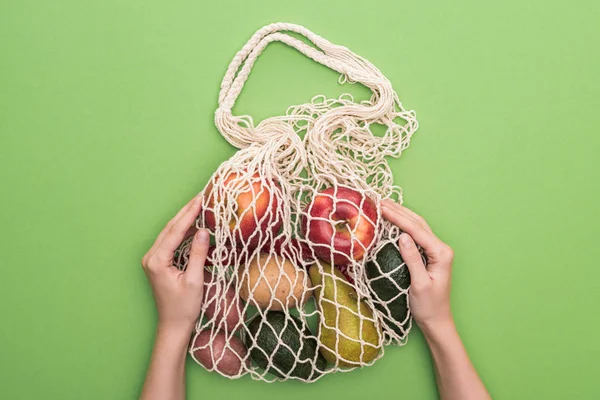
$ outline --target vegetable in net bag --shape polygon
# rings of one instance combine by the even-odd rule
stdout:
[[[391,84],[375,66],[346,48],[333,44],[299,25],[277,23],[261,28],[234,57],[222,81],[215,121],[220,134],[240,151],[218,168],[203,191],[203,207],[196,225],[210,229],[213,239],[206,265],[204,304],[189,351],[196,362],[229,378],[238,378],[249,373],[253,379],[268,381],[294,379],[311,382],[329,373],[370,365],[384,355],[384,345],[404,345],[411,327],[408,294],[410,278],[397,246],[400,230],[382,219],[379,204],[382,199],[401,200],[401,189],[395,185],[386,157],[398,157],[407,146],[418,125],[414,112],[403,108]],[[234,116],[231,110],[257,58],[268,44],[275,41],[282,42],[341,74],[340,83],[361,83],[373,92],[370,100],[357,103],[347,94],[333,100],[318,95],[308,103],[290,107],[285,115],[268,118],[256,125],[250,116]],[[184,270],[192,243],[188,239],[176,254],[175,264]],[[384,136],[375,136],[370,129],[372,124],[385,125]],[[304,35],[310,45],[289,34]]]

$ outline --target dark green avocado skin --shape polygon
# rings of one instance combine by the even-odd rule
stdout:
[[[268,311],[264,318],[265,322],[261,324],[262,319],[259,315],[249,323],[248,328],[250,334],[245,336],[245,345],[250,349],[250,356],[255,365],[280,378],[291,377],[296,377],[306,380],[314,380],[322,374],[318,371],[313,370],[312,363],[316,356],[316,367],[322,371],[326,368],[326,360],[318,351],[317,341],[311,334],[308,327],[299,319],[291,315],[287,315],[279,311]],[[278,346],[279,339],[293,350],[293,351],[284,346]],[[272,357],[272,365],[269,367],[269,357]],[[252,348],[253,341],[257,344]],[[304,334],[303,340],[301,334],[302,330]],[[286,317],[288,319],[286,327]],[[279,371],[273,367],[277,367]]]
[[[392,243],[388,243],[378,252],[375,258],[376,263],[370,260],[366,265],[366,273],[371,291],[375,294],[374,299],[375,306],[382,315],[387,325],[395,331],[398,335],[402,335],[402,331],[399,325],[406,319],[409,310],[407,294],[404,294],[387,304],[387,310],[385,303],[396,297],[398,293],[398,289],[394,282],[401,288],[406,289],[410,286],[410,274],[407,266],[397,268],[404,263],[404,261],[399,251]],[[389,277],[381,277],[381,275],[390,273]]]

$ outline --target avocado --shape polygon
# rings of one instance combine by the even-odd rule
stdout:
[[[316,380],[326,368],[326,359],[319,353],[316,339],[311,333],[308,327],[297,317],[278,311],[268,311],[263,318],[259,315],[248,324],[248,333],[244,338],[245,344],[250,350],[250,356],[254,364],[279,378],[294,377],[311,381]]]
[[[408,294],[402,294],[398,298],[399,288],[406,289],[410,286],[410,276],[409,271],[397,247],[392,243],[388,243],[382,247],[376,255],[374,260],[367,262],[366,267],[366,273],[368,280],[368,284],[374,295],[374,304],[377,310],[382,314],[385,324],[392,329],[399,335],[403,335],[401,327],[404,329],[409,321],[402,325],[409,312],[408,301]]]

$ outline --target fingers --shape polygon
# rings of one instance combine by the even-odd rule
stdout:
[[[156,245],[156,249],[154,255],[161,260],[170,260],[173,256],[174,252],[185,238],[187,233],[197,217],[200,211],[202,200],[201,196],[197,196],[178,214],[180,218],[176,219],[174,218],[165,228],[161,234],[163,239]]]
[[[191,247],[189,259],[186,271],[184,275],[186,280],[191,283],[198,283],[203,284],[204,272],[204,267],[209,249],[210,241],[209,232],[205,229],[200,229],[194,236]]]
[[[164,237],[171,228],[181,217],[185,212],[189,210],[189,208],[193,206],[194,202],[197,201],[199,196],[195,196],[180,210],[178,212],[166,225],[160,233],[157,238],[154,245],[157,247],[164,238]]]
[[[411,278],[411,287],[419,289],[431,284],[431,279],[427,271],[417,247],[412,238],[406,233],[401,233],[399,242],[400,252],[409,270]]]
[[[142,260],[142,265],[147,266],[149,259],[153,256],[157,249],[160,245],[165,236],[169,231],[174,223],[190,208],[196,199],[197,201],[198,195],[189,201],[166,225],[160,233],[150,249],[144,256]]]
[[[420,224],[424,228],[430,232],[433,232],[427,223],[424,218],[417,214],[413,211],[391,200],[387,199],[382,202],[382,207],[385,207],[397,212],[402,215],[406,216],[406,217],[411,219],[415,222]]]
[[[382,213],[385,218],[397,226],[412,237],[416,243],[423,247],[428,252],[433,250],[443,244],[433,233],[425,228],[419,223],[416,222],[404,213],[399,212],[388,206],[382,204]]]
[[[385,218],[397,226],[403,231],[409,234],[413,240],[425,250],[430,265],[436,264],[440,262],[445,265],[450,265],[453,259],[453,252],[451,248],[437,237],[430,229],[425,227],[414,219],[406,212],[406,208],[399,206],[403,209],[393,206],[394,203],[386,200],[382,204],[382,213]]]
[[[185,234],[183,240],[184,241],[193,236],[197,233],[198,229],[196,226],[196,224],[191,224],[193,225],[189,227],[187,232]]]

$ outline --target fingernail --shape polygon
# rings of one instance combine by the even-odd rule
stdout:
[[[411,239],[409,235],[405,233],[402,233],[400,236],[400,244],[403,246],[409,246],[411,243]]]
[[[196,236],[196,240],[197,240],[200,242],[209,242],[209,234],[207,230],[205,229],[199,229],[195,236]]]

